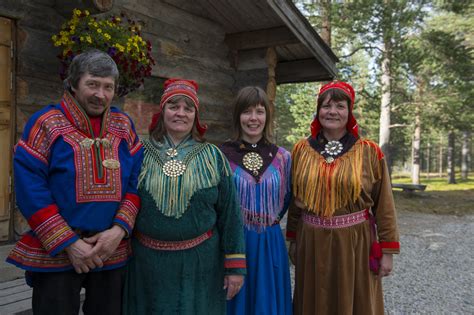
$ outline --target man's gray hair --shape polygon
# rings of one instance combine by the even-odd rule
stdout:
[[[72,87],[77,88],[79,82],[82,76],[87,73],[93,76],[100,77],[113,77],[115,84],[115,89],[116,91],[118,86],[119,72],[116,63],[107,53],[96,49],[92,49],[84,52],[74,57],[74,58],[68,68],[68,74],[64,82],[64,88],[69,91]]]

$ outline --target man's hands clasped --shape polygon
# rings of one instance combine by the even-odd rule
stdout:
[[[105,261],[107,261],[116,249],[125,235],[125,231],[121,227],[114,225],[113,227],[88,238],[78,240],[65,249],[66,252],[74,268],[77,273],[86,273],[93,269],[103,267]]]

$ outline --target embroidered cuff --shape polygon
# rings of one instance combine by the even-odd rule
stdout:
[[[233,254],[229,255],[225,255],[225,259],[224,264],[225,269],[246,269],[246,258],[245,254]]]
[[[29,218],[28,222],[36,236],[37,236],[45,250],[52,256],[56,255],[72,243],[79,239],[78,235],[74,233],[67,223],[59,213],[57,206],[54,204],[41,209],[35,213]]]
[[[400,243],[398,242],[380,242],[380,244],[383,253],[392,254],[398,254],[400,251]]]
[[[126,193],[124,197],[116,214],[114,220],[114,224],[120,225],[126,232],[126,239],[130,236],[135,223],[136,216],[139,210],[140,206],[140,198],[136,194]]]
[[[296,232],[294,231],[288,231],[287,229],[286,234],[286,239],[289,241],[295,241],[296,239]]]

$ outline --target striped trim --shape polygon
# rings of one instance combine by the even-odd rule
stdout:
[[[246,259],[245,254],[232,254],[230,255],[225,255],[225,259],[224,266],[226,269],[239,268],[246,268]]]
[[[36,237],[29,233],[26,233],[17,243],[7,258],[7,262],[11,263],[25,270],[46,272],[51,271],[61,271],[73,269],[73,267],[67,255],[64,251],[53,257],[43,248],[41,243]],[[104,264],[103,269],[113,269],[125,264],[131,254],[130,244],[129,240],[122,240],[116,250]]]
[[[152,238],[138,231],[134,231],[134,235],[140,243],[144,246],[155,250],[172,251],[186,250],[195,247],[199,245],[208,239],[212,237],[214,231],[210,230],[195,238],[189,240],[179,241],[163,241]]]
[[[43,246],[50,255],[55,255],[61,245],[76,237],[76,235],[59,213],[57,205],[52,204],[35,212],[28,220],[28,222],[34,232],[37,236]]]
[[[380,242],[380,247],[381,245],[382,249],[394,249],[399,250],[400,248],[400,243],[398,242]]]
[[[318,228],[334,229],[343,228],[349,227],[363,222],[369,219],[369,211],[370,210],[366,209],[361,211],[344,215],[325,218],[310,214],[311,213],[305,212],[303,213],[302,218],[304,222]]]
[[[114,220],[114,223],[121,225],[127,232],[127,237],[129,237],[134,226],[136,217],[140,208],[140,198],[136,194],[126,193],[120,205]]]
[[[21,147],[27,151],[27,153],[28,153],[45,164],[47,165],[49,164],[48,161],[47,157],[42,154],[31,147],[24,141],[21,138],[17,144],[17,146]]]

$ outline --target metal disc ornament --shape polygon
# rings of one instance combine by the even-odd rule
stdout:
[[[332,140],[334,141],[330,141],[325,145],[325,149],[323,153],[325,152],[326,153],[332,156],[335,156],[341,153],[343,149],[343,147],[342,143],[336,140]]]
[[[185,171],[186,170],[186,166],[182,161],[178,160],[171,160],[166,162],[163,166],[163,171],[166,176],[171,177],[177,177],[182,175]]]
[[[252,172],[254,176],[258,176],[258,171],[263,165],[263,160],[261,156],[257,153],[253,152],[249,152],[243,156],[243,158],[242,162],[245,168]]]

